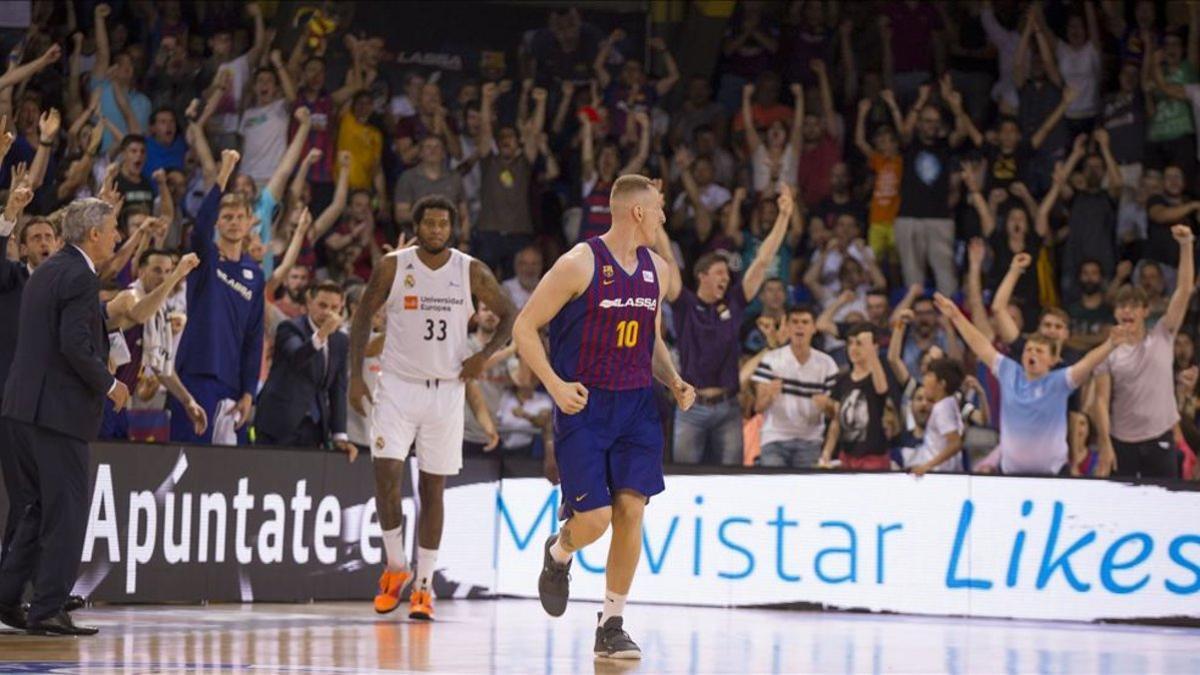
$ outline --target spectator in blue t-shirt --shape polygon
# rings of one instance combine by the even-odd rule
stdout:
[[[233,415],[238,445],[246,443],[244,428],[250,417],[262,362],[264,319],[264,278],[261,268],[243,247],[251,225],[250,205],[239,194],[221,195],[239,159],[238,152],[227,150],[222,152],[220,169],[216,182],[201,205],[191,237],[191,246],[201,262],[187,277],[187,309],[192,320],[187,324],[178,347],[176,370],[181,381],[204,409],[211,424],[203,435],[196,435],[183,408],[172,398],[171,439],[185,443],[214,443],[214,431],[222,428],[222,412]]]
[[[146,159],[142,171],[144,177],[149,178],[157,169],[185,169],[188,144],[178,133],[178,126],[175,114],[171,109],[163,107],[154,111],[146,141]]]
[[[131,133],[140,134],[148,123],[152,105],[145,95],[133,88],[135,74],[133,56],[125,51],[112,56],[105,19],[111,14],[111,8],[105,4],[98,4],[95,9],[96,54],[91,85],[92,90],[97,90],[101,93],[100,106],[102,116],[116,127],[122,135]],[[102,150],[106,153],[120,139],[106,128],[103,135]]]

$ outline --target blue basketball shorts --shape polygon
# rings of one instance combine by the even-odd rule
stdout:
[[[620,490],[634,491],[648,498],[664,490],[662,430],[653,387],[620,391],[590,389],[587,406],[576,415],[566,415],[556,408],[554,417],[555,453],[560,478],[562,499],[560,518],[565,519],[573,512],[584,512],[612,505],[612,494]]]

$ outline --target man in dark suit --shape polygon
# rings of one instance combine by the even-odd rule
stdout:
[[[24,209],[32,200],[33,192],[27,185],[11,189],[4,211],[0,216],[0,406],[3,401],[3,387],[16,349],[18,320],[23,289],[30,275],[37,267],[61,246],[56,227],[46,219],[34,218],[28,221],[18,234],[20,261],[9,260],[3,253]],[[16,468],[11,450],[13,444],[7,438],[4,425],[0,423],[0,470],[3,474],[5,487],[9,497],[9,506],[1,540],[6,552],[15,533],[17,524],[24,509],[22,504],[13,502]]]
[[[111,398],[118,411],[128,402],[129,390],[107,370],[108,345],[99,303],[100,284],[95,268],[110,258],[119,238],[114,207],[98,199],[83,199],[68,205],[62,223],[63,249],[39,266],[27,281],[20,310],[17,345],[0,412],[15,456],[18,499],[27,504],[10,547],[0,567],[0,622],[41,634],[90,635],[97,629],[75,625],[63,607],[78,573],[88,508],[89,441],[95,438],[101,422],[104,397]],[[35,592],[27,617],[19,605],[23,588],[32,577]]]
[[[307,447],[324,446],[331,441],[337,448],[353,456],[358,453],[346,435],[348,359],[349,338],[338,330],[342,322],[343,292],[337,284],[326,282],[310,288],[306,296],[306,314],[279,324],[274,343],[273,363],[267,380],[259,396],[255,425],[258,443]]]

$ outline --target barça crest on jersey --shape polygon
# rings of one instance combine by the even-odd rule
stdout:
[[[411,274],[405,275],[404,284],[405,288],[413,288],[415,285],[415,277]]]
[[[614,275],[613,265],[606,265],[602,266],[602,270],[603,276],[607,279],[611,279]]]
[[[413,295],[409,295],[404,297],[404,310],[414,310],[418,309],[419,304],[417,296]]]
[[[649,270],[643,270],[642,275],[644,281],[650,283],[654,283],[655,278],[653,272]]]

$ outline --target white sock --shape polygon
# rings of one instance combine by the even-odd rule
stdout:
[[[401,527],[390,530],[383,530],[382,535],[386,556],[387,569],[393,571],[405,570],[408,569],[408,561],[404,551],[404,539]]]
[[[561,544],[561,535],[555,538],[554,544],[551,544],[550,553],[555,562],[562,564],[568,563],[571,559],[572,553],[566,550]]]
[[[599,625],[603,626],[609,618],[613,617],[622,616],[627,596],[606,590],[602,612],[599,621]]]
[[[417,588],[423,590],[429,590],[435,570],[438,553],[437,549],[427,549],[418,546],[416,564],[416,577]]]

